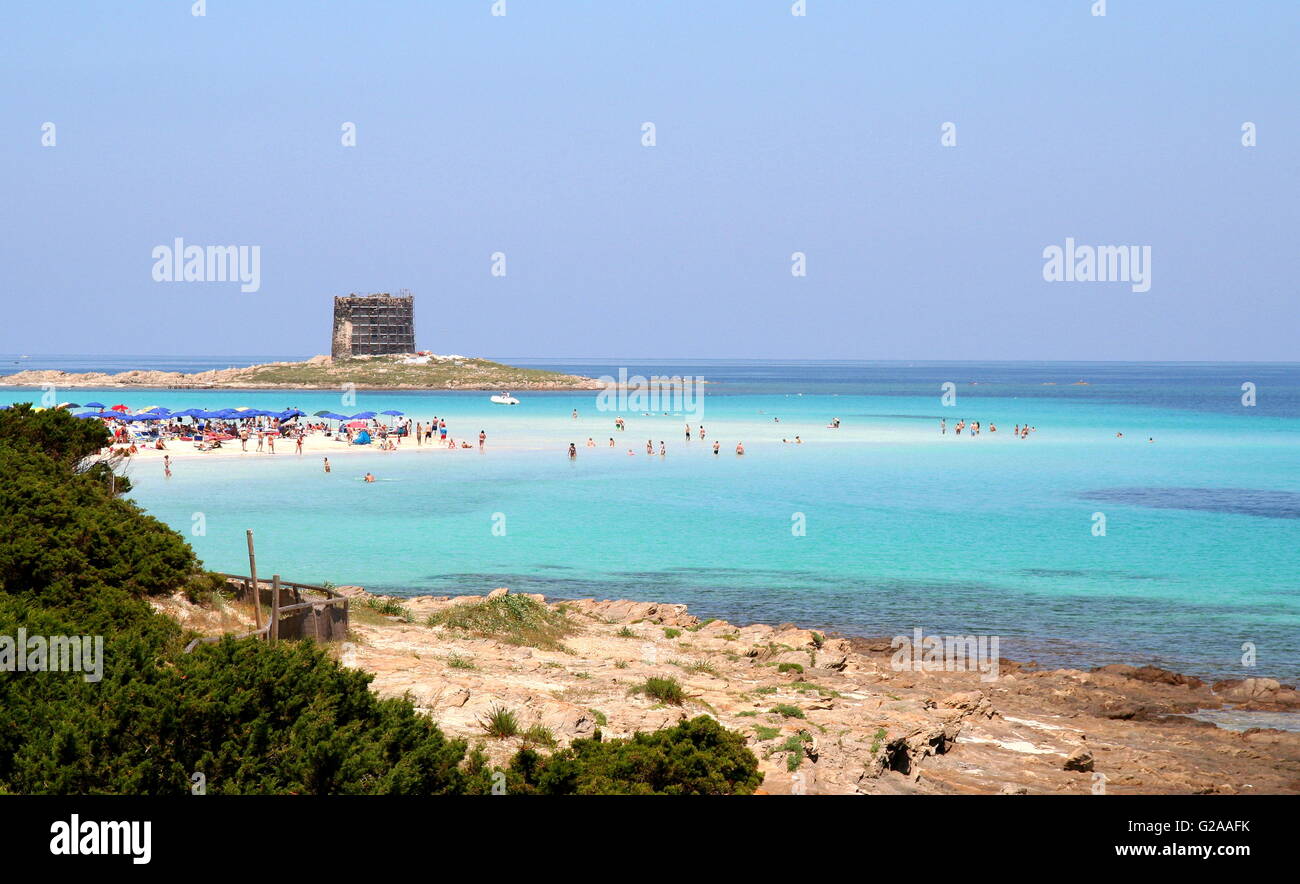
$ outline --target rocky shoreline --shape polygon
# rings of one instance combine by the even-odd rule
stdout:
[[[761,791],[773,794],[1003,793],[1007,794],[1300,793],[1300,733],[1262,728],[1231,732],[1188,715],[1206,709],[1300,710],[1295,689],[1264,678],[1214,684],[1153,667],[1106,666],[1093,670],[1035,670],[1004,659],[997,680],[984,682],[978,672],[895,672],[888,641],[831,637],[794,626],[737,625],[697,619],[682,605],[587,599],[559,602],[525,596],[573,627],[558,647],[534,647],[429,622],[458,606],[475,606],[508,593],[503,587],[486,597],[382,597],[344,586],[354,602],[350,640],[337,648],[341,662],[374,674],[373,689],[386,696],[408,696],[449,733],[482,744],[496,760],[519,748],[520,739],[487,739],[480,722],[491,709],[508,708],[527,726],[542,726],[562,745],[600,730],[610,737],[657,729],[703,713],[746,735],[766,777]],[[204,608],[175,598],[161,607],[192,629],[221,632],[244,617],[228,601]],[[672,678],[685,690],[681,705],[647,698],[636,689],[650,677]]]

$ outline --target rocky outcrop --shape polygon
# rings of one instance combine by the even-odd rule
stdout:
[[[1292,708],[1295,690],[1266,678],[1214,684],[1152,667],[1111,666],[1092,671],[1040,670],[1005,663],[997,680],[986,683],[977,672],[894,672],[888,643],[842,639],[787,624],[742,626],[694,617],[683,605],[595,599],[557,601],[528,596],[566,615],[573,628],[559,649],[545,650],[425,625],[428,615],[448,606],[484,601],[484,597],[423,596],[397,599],[411,616],[384,617],[370,607],[366,591],[348,587],[353,604],[351,640],[338,649],[341,662],[373,673],[372,688],[387,696],[408,696],[450,734],[484,746],[493,762],[501,762],[526,742],[530,727],[563,745],[596,732],[616,737],[661,728],[702,713],[747,736],[765,777],[762,791],[771,794],[997,794],[1090,793],[1099,773],[1109,794],[1300,792],[1300,733],[1266,729],[1229,731],[1185,715],[1198,709]],[[219,614],[178,602],[163,609],[198,628],[239,631],[228,608]],[[659,702],[634,689],[651,676],[675,678],[687,696],[681,706]],[[481,721],[496,706],[514,712],[522,735],[508,739],[487,739]]]

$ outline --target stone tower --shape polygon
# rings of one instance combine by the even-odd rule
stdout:
[[[335,296],[334,302],[333,328],[331,354],[335,359],[353,356],[413,353],[415,349],[413,310],[413,295],[404,292],[398,296],[382,293],[363,295]]]

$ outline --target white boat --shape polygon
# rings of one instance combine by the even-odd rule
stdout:
[[[519,405],[521,401],[514,397],[510,393],[505,394],[498,394],[490,397],[490,401],[495,404],[512,405]]]

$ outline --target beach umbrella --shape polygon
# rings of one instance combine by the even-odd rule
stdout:
[[[294,417],[299,416],[305,416],[305,412],[295,408],[290,408],[292,409],[287,409],[284,413]]]
[[[90,408],[97,408],[102,410],[106,407],[104,404],[97,402],[91,402],[85,403],[83,407]]]
[[[351,416],[351,419],[356,420],[369,420],[374,418],[377,416],[375,412],[371,412],[367,411],[358,413]]]
[[[346,424],[347,427],[352,428],[364,428],[368,425],[364,420],[353,420]]]
[[[349,416],[333,412],[327,412],[320,412],[316,414],[318,416],[333,420],[350,420]]]
[[[313,416],[320,417],[324,417],[328,418],[332,417],[333,413],[328,411],[323,410],[315,412]]]
[[[81,407],[79,404],[71,402],[65,402],[57,405],[56,408],[59,409],[68,409]]]
[[[129,408],[124,404],[118,404],[111,407],[111,410],[116,412],[123,413],[129,413]]]
[[[380,413],[390,416],[404,416],[404,412],[397,410],[387,410]]]
[[[80,418],[100,418],[104,415],[98,412],[83,412],[74,416]]]

